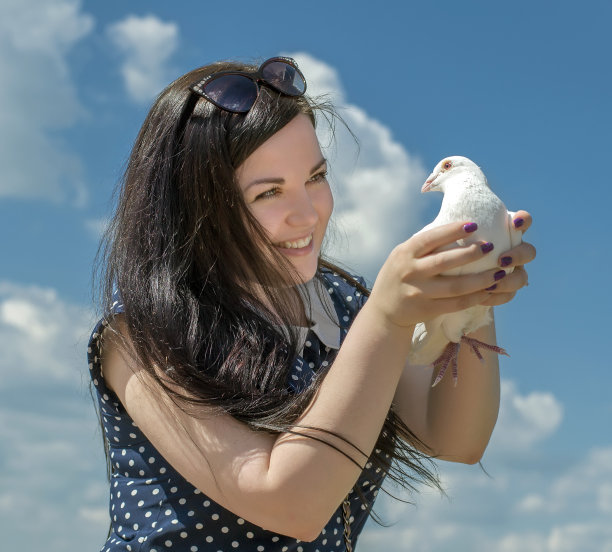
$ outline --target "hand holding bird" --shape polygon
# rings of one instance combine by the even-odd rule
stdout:
[[[434,222],[394,248],[379,272],[367,304],[369,309],[376,309],[381,317],[381,324],[414,332],[414,343],[409,358],[411,364],[437,364],[440,371],[434,383],[438,383],[449,365],[457,378],[456,355],[461,338],[479,325],[487,324],[489,307],[508,303],[520,288],[527,284],[527,274],[523,266],[535,258],[535,249],[530,243],[523,242],[513,246],[521,235],[531,224],[531,215],[525,211],[518,211],[513,218],[504,208],[483,218],[479,215],[473,217],[470,209],[464,217],[450,200],[456,195],[446,192],[441,213],[456,213],[447,223],[440,214]],[[445,191],[448,181],[454,180],[451,169],[456,169],[455,174],[477,172],[481,190],[473,196],[484,201],[491,194],[483,174],[474,163],[465,158],[445,158],[436,168],[423,187],[423,191],[436,190]],[[498,222],[502,238],[487,238],[478,224],[486,227],[490,220]],[[465,328],[461,320],[467,313],[460,314],[455,320],[445,315],[468,311],[473,307],[477,315]],[[443,332],[455,330],[453,341]],[[504,243],[504,232],[509,236]],[[499,217],[499,212],[505,213],[504,217]],[[492,246],[492,239],[499,242]],[[494,246],[496,253],[491,253]]]
[[[434,221],[422,229],[418,234],[452,222],[468,220],[473,221],[475,228],[469,236],[445,246],[445,250],[479,243],[484,255],[475,261],[441,272],[443,276],[481,273],[497,268],[493,276],[495,281],[501,280],[513,269],[510,265],[513,259],[508,256],[502,258],[501,265],[509,268],[501,269],[495,256],[487,255],[494,248],[499,251],[508,251],[522,242],[522,232],[513,224],[512,215],[489,187],[486,177],[477,165],[465,157],[453,156],[440,161],[423,186],[421,192],[440,191],[444,196],[440,212]],[[461,343],[468,345],[479,359],[483,360],[481,349],[491,350],[499,354],[507,354],[502,348],[470,338],[468,334],[491,322],[491,307],[485,304],[479,304],[454,312],[445,313],[427,321],[419,322],[416,326],[413,337],[413,346],[408,360],[414,364],[433,364],[439,371],[433,386],[441,380],[447,368],[451,367],[455,384],[457,380],[457,358]],[[492,291],[498,285],[494,283],[487,290]]]

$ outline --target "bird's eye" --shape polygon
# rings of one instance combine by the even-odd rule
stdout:
[[[449,170],[452,166],[452,162],[449,160],[448,160],[443,163],[443,169],[445,170]]]

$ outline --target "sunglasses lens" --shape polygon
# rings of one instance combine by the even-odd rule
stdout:
[[[208,81],[204,87],[204,91],[209,98],[223,108],[229,111],[236,112],[247,112],[253,106],[258,94],[258,89],[256,83],[249,78],[242,75],[232,74],[227,75],[222,75],[212,80]]]
[[[299,96],[305,93],[306,84],[304,79],[300,72],[293,66],[283,61],[271,61],[261,68],[261,74],[265,81],[284,94],[292,96]]]

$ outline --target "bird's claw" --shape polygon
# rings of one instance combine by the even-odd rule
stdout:
[[[476,339],[465,336],[461,337],[461,341],[467,343],[478,358],[482,362],[484,362],[484,359],[479,349],[479,348],[483,348],[501,355],[509,356],[509,354],[502,348],[498,346],[489,344]]]
[[[433,388],[441,381],[449,365],[451,366],[454,386],[457,386],[458,376],[458,354],[462,342],[467,343],[472,351],[481,362],[484,363],[484,358],[480,350],[482,348],[502,355],[509,356],[507,352],[502,348],[495,345],[491,345],[476,339],[465,336],[464,335],[459,343],[449,342],[442,353],[433,363],[433,367],[439,370],[437,375],[432,385]]]
[[[460,343],[449,342],[440,356],[433,363],[434,368],[439,369],[438,373],[432,385],[434,388],[441,380],[450,364],[452,367],[452,373],[454,384],[455,386],[457,382],[457,360]]]

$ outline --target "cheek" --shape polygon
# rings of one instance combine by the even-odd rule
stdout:
[[[317,198],[317,210],[321,221],[326,225],[331,215],[333,210],[334,204],[333,196],[329,185],[319,191]]]
[[[259,223],[266,231],[272,241],[278,232],[283,220],[283,212],[278,202],[271,201],[269,202],[261,202],[256,208],[252,208],[251,211]]]

